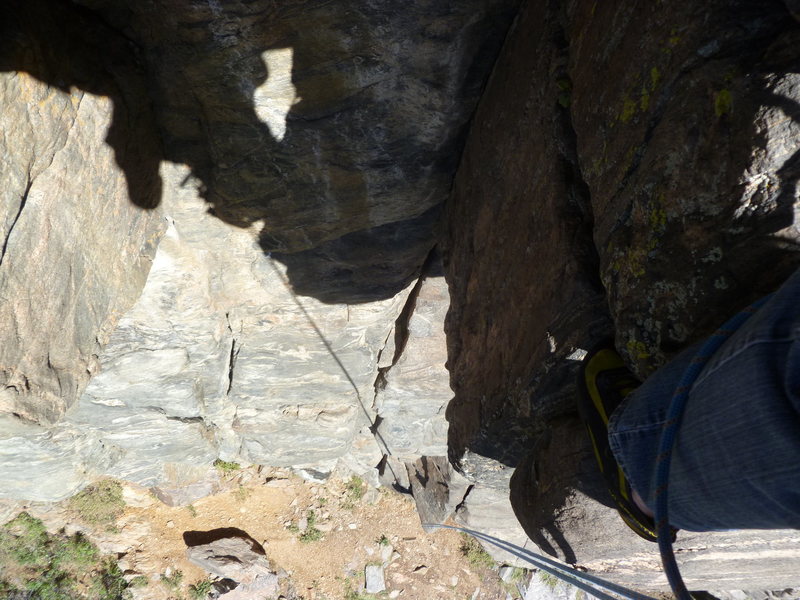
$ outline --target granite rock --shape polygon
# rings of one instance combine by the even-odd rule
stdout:
[[[0,337],[0,413],[35,422],[54,423],[79,396],[98,367],[97,356],[121,316],[136,300],[145,282],[164,223],[158,211],[149,210],[161,200],[158,176],[145,171],[160,150],[141,68],[130,58],[125,39],[95,20],[79,17],[64,19],[67,7],[60,3],[47,12],[35,3],[7,2],[0,10],[0,119],[2,163],[0,167]],[[63,61],[63,46],[69,42],[76,61]],[[81,81],[80,90],[69,86],[71,81]]]
[[[635,11],[631,2],[600,6],[581,0],[567,4],[565,34],[569,49],[570,108],[582,174],[589,189],[594,220],[594,239],[600,258],[600,271],[615,324],[617,344],[635,370],[643,377],[686,346],[708,334],[744,306],[775,289],[800,265],[797,179],[800,174],[800,76],[796,71],[800,26],[781,4],[717,1],[694,5],[674,2]]]
[[[511,508],[528,537],[540,550],[642,590],[667,587],[653,546],[628,533],[613,510],[574,407],[576,367],[588,348],[613,332],[632,367],[645,374],[788,275],[798,264],[795,73],[797,24],[778,2],[765,7],[747,3],[635,7],[633,3],[603,4],[578,0],[559,7],[541,1],[524,5],[505,44],[477,110],[445,215],[442,249],[452,304],[447,318],[448,366],[455,395],[447,410],[450,461],[475,486],[466,496],[456,517],[476,529],[509,524]],[[794,584],[792,531],[686,535],[679,540],[679,561],[687,581],[695,587],[762,588]]]

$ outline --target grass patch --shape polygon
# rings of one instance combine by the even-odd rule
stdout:
[[[49,534],[41,521],[23,512],[0,528],[0,592],[4,598],[16,595],[34,600],[128,600],[130,593],[115,560],[101,555],[98,549],[79,533],[69,537],[62,533],[53,535]]]
[[[526,569],[518,567],[513,567],[508,581],[503,583],[504,588],[510,595],[519,595],[519,585],[523,583],[528,572]]]
[[[114,524],[125,508],[125,503],[122,496],[122,487],[119,481],[111,479],[105,479],[89,485],[76,495],[69,499],[67,505],[68,509],[86,524],[104,526],[108,529],[113,529]]]
[[[213,583],[210,579],[205,579],[189,586],[189,596],[194,600],[205,600],[211,591]]]
[[[213,466],[225,474],[230,474],[241,469],[241,467],[238,463],[234,462],[229,462],[218,459],[214,461]]]
[[[196,518],[198,514],[197,509],[191,504],[190,504],[186,506],[186,509],[193,518]]]
[[[137,588],[140,587],[145,587],[149,584],[149,580],[146,576],[142,575],[137,575],[130,580],[128,584],[130,588],[131,587]]]
[[[462,541],[460,548],[462,555],[466,557],[471,566],[478,569],[491,569],[495,567],[495,562],[491,557],[475,538],[465,533],[461,533]]]
[[[180,587],[183,580],[183,573],[179,570],[175,570],[169,575],[161,575],[161,582],[169,588],[174,591],[178,591]]]
[[[249,497],[252,490],[241,485],[240,484],[236,490],[233,493],[236,500],[242,503],[246,501]]]
[[[386,535],[382,534],[380,537],[375,540],[378,545],[383,546],[389,546],[390,542]]]
[[[373,594],[369,594],[354,587],[353,578],[349,577],[344,582],[344,588],[343,600],[382,600],[388,597],[388,593],[383,592],[377,595]]]
[[[344,508],[353,509],[358,502],[362,499],[366,492],[366,485],[362,478],[354,475],[345,485],[345,493],[342,505]]]
[[[316,516],[315,511],[309,510],[307,514],[307,526],[305,531],[300,534],[299,538],[301,542],[308,543],[321,540],[323,536],[323,532],[316,528]]]

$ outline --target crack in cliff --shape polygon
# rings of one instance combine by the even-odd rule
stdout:
[[[26,205],[29,194],[32,186],[33,180],[28,172],[26,188],[22,194],[20,204],[16,214],[9,228],[1,250],[0,251],[0,264],[1,266],[7,251],[9,242],[13,231]]]
[[[237,347],[236,339],[233,334],[234,334],[229,317],[229,313],[226,312],[225,315],[227,328],[232,337],[228,361],[228,373],[227,371],[228,383],[225,395],[229,396],[232,388],[234,376],[234,371],[235,367],[241,347]]]
[[[437,248],[435,245],[429,252],[421,267],[419,276],[408,296],[400,313],[395,321],[394,330],[394,352],[391,364],[385,367],[380,367],[373,385],[374,391],[373,408],[377,407],[377,398],[380,391],[384,390],[388,382],[387,377],[388,372],[396,365],[405,350],[409,337],[409,323],[415,309],[422,285],[431,272],[433,263],[438,256]],[[378,362],[386,348],[385,344],[378,356]]]

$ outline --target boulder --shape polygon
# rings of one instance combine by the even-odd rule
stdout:
[[[251,538],[244,536],[226,536],[214,540],[208,543],[189,547],[186,554],[189,561],[221,579],[230,579],[241,584],[250,584],[261,578],[268,577],[273,578],[277,584],[277,574],[273,572],[261,546]]]

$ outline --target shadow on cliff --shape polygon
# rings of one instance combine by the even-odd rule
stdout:
[[[149,103],[145,101],[147,90],[141,68],[128,41],[111,33],[94,19],[86,16],[86,11],[59,0],[26,2],[22,0],[3,2],[0,8],[0,72],[16,71],[26,73],[68,95],[73,87],[83,92],[111,98],[114,111],[105,139],[113,151],[118,165],[126,178],[130,202],[145,209],[153,209],[160,204],[162,185],[158,170],[163,155]]]
[[[513,222],[500,233],[487,226],[482,201],[465,195],[453,203],[459,222],[450,222],[452,253],[460,263],[449,271],[453,296],[448,335],[457,396],[448,407],[450,460],[480,481],[505,467],[515,470],[510,482],[511,501],[515,514],[530,538],[546,551],[573,563],[577,547],[603,532],[591,529],[593,515],[581,495],[612,508],[613,504],[592,457],[587,436],[575,413],[574,369],[567,360],[547,365],[545,351],[523,369],[515,367],[536,353],[546,335],[553,338],[559,349],[570,332],[582,332],[569,347],[588,349],[601,339],[582,327],[567,329],[556,317],[566,314],[555,293],[538,320],[516,312],[523,303],[512,295],[517,281],[527,282],[527,290],[549,289],[545,270],[525,263],[504,276],[513,285],[491,278],[504,258],[503,245],[529,249],[532,237],[524,226],[524,209],[501,197],[495,201],[520,219],[519,230]],[[675,169],[700,184],[689,192],[692,199],[730,194],[731,200],[714,216],[689,214],[683,223],[677,223],[665,255],[673,264],[659,264],[660,272],[647,272],[648,282],[681,281],[686,262],[676,259],[677,250],[700,246],[720,230],[726,261],[707,267],[707,281],[715,282],[714,268],[725,270],[726,280],[736,283],[716,296],[702,295],[687,310],[699,316],[683,345],[665,349],[675,353],[712,332],[728,318],[760,296],[773,290],[798,266],[797,240],[779,238],[795,221],[800,153],[793,144],[782,158],[758,163],[758,157],[779,154],[777,141],[784,132],[790,140],[800,119],[800,105],[773,88],[783,75],[797,73],[797,26],[780,7],[766,18],[762,7],[749,3],[754,15],[731,15],[729,23],[735,45],[713,39],[716,55],[709,59],[693,48],[686,63],[665,76],[672,81],[664,96],[653,99],[647,133],[635,139],[642,154],[657,147],[652,138],[660,134],[663,149],[666,127],[684,128],[688,142]],[[715,115],[713,103],[702,104],[713,119],[703,122],[658,120],[682,101],[704,102],[713,88],[730,87],[733,105]],[[512,74],[502,71],[494,75],[486,96],[502,97],[525,87]],[[476,166],[489,161],[486,155],[502,152],[506,138],[500,133],[490,151],[480,148],[463,160]],[[723,188],[688,171],[699,166],[721,170],[730,175]],[[759,176],[769,182],[743,211],[743,188]],[[648,181],[647,165],[635,159],[618,192],[633,179]],[[634,202],[646,202],[645,191],[623,211],[613,214],[619,227],[630,226]],[[709,81],[708,66],[723,64],[739,75]],[[491,130],[496,123],[478,111],[476,130]],[[480,188],[476,176],[463,184],[464,189]],[[591,165],[597,156],[581,156],[580,165]],[[513,174],[496,186],[513,188]],[[480,250],[458,241],[479,239]],[[515,33],[526,40],[536,37],[521,28]],[[525,58],[519,57],[519,72],[527,75]],[[532,147],[509,144],[516,154]],[[593,245],[592,233],[575,232]],[[545,204],[539,197],[530,197],[530,206]],[[771,173],[753,174],[755,163]],[[490,89],[494,82],[507,87],[500,92]],[[584,135],[596,124],[583,122]],[[503,288],[497,295],[486,282]],[[503,302],[513,308],[502,314]],[[497,109],[511,111],[510,102]],[[519,185],[527,194],[528,180]],[[555,89],[551,105],[559,103]],[[599,252],[610,252],[602,243]],[[525,126],[524,113],[517,118]]]
[[[114,115],[106,138],[126,179],[131,202],[147,210],[159,206],[161,196],[160,161],[165,160],[187,165],[192,173],[184,183],[198,187],[210,214],[236,227],[260,226],[261,249],[286,265],[294,292],[329,303],[359,303],[392,297],[415,279],[435,242],[434,231],[463,140],[463,131],[444,141],[435,151],[410,146],[407,154],[394,148],[383,156],[370,156],[358,164],[335,150],[360,141],[355,128],[365,126],[349,116],[359,111],[359,97],[370,103],[370,86],[358,89],[358,64],[331,67],[342,47],[326,56],[325,40],[339,40],[339,32],[296,25],[275,34],[268,25],[269,12],[251,15],[249,7],[230,7],[231,19],[211,5],[193,6],[169,14],[153,5],[138,12],[138,29],[125,21],[134,13],[95,2],[102,10],[91,10],[66,0],[12,0],[1,7],[0,71],[23,71],[67,94],[73,89],[112,99]],[[374,174],[395,170],[414,182],[433,174],[435,193],[423,185],[418,208],[382,208],[393,216],[373,214]],[[476,95],[501,42],[501,25],[479,54],[462,92]],[[191,35],[191,42],[177,44],[157,37],[180,23]],[[345,84],[324,69],[351,69]],[[276,111],[273,95],[287,92],[289,83],[297,97],[280,97]],[[390,184],[383,182],[379,193],[393,195]],[[314,169],[313,160],[319,153],[325,163]],[[496,22],[510,21],[511,11]],[[325,93],[334,100],[317,101]],[[197,82],[205,82],[200,97]]]

